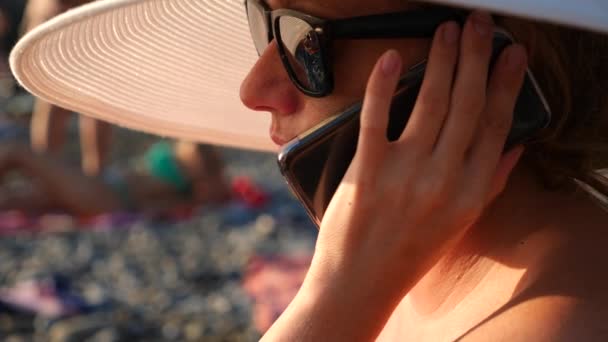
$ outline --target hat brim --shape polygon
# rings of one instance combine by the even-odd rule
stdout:
[[[242,0],[212,0],[204,1],[182,0],[110,0],[96,2],[74,9],[56,17],[33,30],[18,43],[11,54],[11,67],[16,78],[28,91],[54,104],[122,126],[164,136],[202,142],[269,151],[273,151],[277,148],[268,137],[270,118],[268,114],[256,113],[244,107],[239,98],[239,85],[258,57],[250,37]]]
[[[277,151],[269,136],[270,116],[247,109],[241,102],[239,96],[240,84],[258,58],[251,40],[242,0],[105,0],[91,3],[59,15],[27,34],[14,48],[10,60],[13,72],[19,82],[30,92],[50,102],[77,112],[122,126],[164,136],[200,142],[267,151]],[[479,7],[520,16],[542,19],[604,32],[608,31],[608,3],[603,0],[584,0],[557,3],[553,0],[442,0],[438,2],[467,7]]]
[[[491,12],[548,22],[603,33],[608,32],[608,1],[602,0],[488,0],[422,0],[422,1],[438,3],[459,7],[463,7],[475,9],[485,9]]]

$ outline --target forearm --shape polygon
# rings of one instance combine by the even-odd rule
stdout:
[[[401,299],[400,295],[381,290],[377,291],[372,288],[369,281],[362,283],[331,280],[322,283],[310,281],[310,273],[301,289],[282,315],[266,333],[261,341],[373,341],[381,331]]]

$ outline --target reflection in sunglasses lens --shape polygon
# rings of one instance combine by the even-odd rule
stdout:
[[[326,80],[326,76],[324,68],[321,48],[318,34],[310,24],[301,19],[289,16],[282,16],[279,20],[279,27],[281,38],[281,43],[287,55],[289,62],[291,68],[301,86],[308,90],[315,92],[320,92],[324,87]]]

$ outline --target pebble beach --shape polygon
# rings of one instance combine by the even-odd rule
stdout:
[[[50,284],[54,288],[59,288],[79,306],[76,313],[38,313],[4,307],[0,309],[0,337],[4,341],[256,341],[260,336],[253,323],[252,299],[243,291],[242,282],[248,263],[254,255],[309,255],[314,247],[316,230],[299,204],[288,191],[278,171],[274,155],[229,149],[222,149],[229,173],[234,176],[248,176],[269,195],[269,202],[261,208],[251,208],[237,201],[221,207],[203,207],[191,218],[178,222],[164,222],[144,218],[121,224],[98,224],[94,227],[81,227],[62,215],[48,218],[54,221],[52,230],[10,235],[0,238],[0,288],[9,289],[34,283]]]

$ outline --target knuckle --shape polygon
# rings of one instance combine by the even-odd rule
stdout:
[[[379,86],[371,84],[373,85],[368,86],[366,91],[365,100],[368,104],[377,104],[383,101],[386,101],[387,95],[386,96],[386,91],[382,89]]]
[[[491,53],[491,45],[488,41],[484,40],[480,40],[474,39],[472,42],[472,52],[475,56],[475,58],[482,62],[488,63],[488,59]]]
[[[403,194],[400,186],[396,186],[394,179],[389,173],[383,172],[381,177],[384,179],[380,179],[377,177],[369,180],[369,183],[373,183],[373,185],[379,189],[378,194],[378,198],[375,200],[385,200],[389,202],[389,203],[393,203],[397,200],[403,197]],[[403,179],[401,186],[407,188],[407,179]]]
[[[501,54],[498,62],[494,69],[497,69],[495,73],[504,80],[499,84],[503,84],[505,88],[513,89],[521,87],[521,82],[526,72],[527,58],[525,50],[523,48],[516,45],[511,45],[504,50]],[[513,62],[516,66],[514,70]],[[515,61],[512,61],[514,57]]]
[[[389,92],[387,92],[387,86],[385,85],[386,81],[381,80],[379,76],[372,75],[370,80],[366,88],[365,95],[365,100],[369,102],[370,101],[376,102],[385,100],[389,96]]]
[[[466,116],[470,116],[472,118],[476,118],[483,110],[485,106],[485,93],[475,96],[464,96],[459,99],[460,104],[455,108],[459,108],[463,111],[462,115]]]
[[[357,212],[365,215],[374,213],[377,209],[377,205],[381,199],[377,191],[373,182],[359,181],[354,188],[354,192],[351,197],[357,200],[348,200],[348,206],[353,206]]]
[[[505,68],[496,66],[495,68],[497,72],[493,73],[491,81],[491,87],[501,94],[506,98],[512,99],[516,99],[517,95],[522,87],[523,78],[519,74],[514,72],[510,70],[505,70]]]
[[[499,115],[484,115],[483,124],[485,129],[500,137],[506,137],[508,134],[512,125],[512,118],[508,115],[501,114]]]
[[[421,207],[425,208],[432,209],[442,206],[444,202],[446,202],[449,192],[449,188],[446,182],[440,179],[429,179],[418,184],[415,191],[416,199]]]
[[[436,58],[437,62],[442,63],[446,63],[446,65],[453,65],[454,62],[456,62],[459,53],[458,46],[454,44],[450,45],[442,43],[435,43],[433,47],[432,58]]]
[[[480,64],[481,65],[487,64],[491,51],[491,47],[484,41],[478,38],[471,39],[467,39],[464,41],[464,45],[461,51],[462,58],[460,63],[467,63],[470,68],[474,67],[479,68]]]
[[[382,136],[386,134],[386,128],[376,122],[370,122],[370,120],[361,120],[360,125],[360,130],[361,130],[360,134],[364,135],[373,136]]]
[[[447,104],[443,97],[437,92],[433,91],[426,91],[420,93],[416,104],[420,111],[426,114],[433,115],[441,115],[447,111]]]
[[[490,56],[492,48],[492,41],[491,37],[487,36],[480,36],[475,28],[476,24],[470,23],[465,29],[469,39],[465,39],[464,42],[465,46],[464,53],[469,53],[475,58],[484,60]],[[489,24],[485,24],[485,29],[489,31],[493,31],[493,25]]]
[[[477,96],[468,96],[468,98],[470,98],[468,105],[468,109],[469,108],[472,115],[477,115],[483,111],[485,107],[486,103],[486,96],[485,92]]]
[[[366,98],[375,101],[388,101],[392,96],[393,91],[395,86],[384,77],[374,74],[370,79],[366,89]]]

